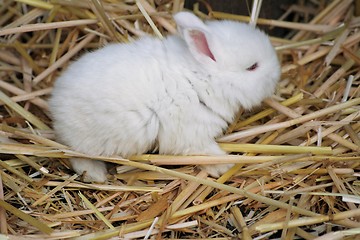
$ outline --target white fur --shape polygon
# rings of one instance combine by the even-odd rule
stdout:
[[[154,38],[144,38],[129,44],[112,44],[83,56],[67,68],[56,81],[50,103],[56,134],[60,140],[75,150],[92,155],[119,155],[126,157],[135,154],[141,154],[157,148],[160,154],[193,154],[222,155],[226,153],[215,143],[215,138],[222,134],[241,106],[247,109],[259,104],[263,99],[272,95],[280,75],[280,69],[276,54],[267,37],[264,33],[245,24],[229,21],[211,21],[204,23],[191,14],[178,13],[175,17],[182,36],[169,36],[164,41]],[[88,180],[102,182],[106,180],[106,164],[91,160],[71,159],[74,170],[81,175],[85,171]],[[190,31],[199,31],[205,35],[210,51],[215,56],[215,61],[197,51]],[[213,176],[218,176],[227,170],[232,165],[209,165],[204,168]],[[257,61],[259,68],[252,71],[245,70]],[[193,29],[190,21],[183,19],[190,16],[195,19]]]

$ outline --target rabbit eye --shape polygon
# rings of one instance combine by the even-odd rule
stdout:
[[[253,71],[257,69],[258,67],[258,63],[257,62],[255,63],[246,69],[246,70],[251,71]]]

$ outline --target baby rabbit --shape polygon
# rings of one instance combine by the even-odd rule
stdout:
[[[190,12],[180,12],[174,15],[180,36],[171,35],[163,40],[151,37],[146,37],[129,44],[111,44],[101,49],[85,54],[67,68],[57,80],[49,102],[53,118],[54,129],[59,140],[74,150],[91,155],[111,156],[116,155],[126,157],[137,154],[142,154],[155,149],[161,154],[188,155],[223,155],[227,154],[216,143],[215,138],[221,136],[240,108],[249,109],[261,103],[263,99],[272,95],[280,75],[280,66],[275,52],[267,36],[262,32],[246,24],[232,21],[202,21]],[[104,162],[87,159],[75,158],[70,159],[73,169],[79,174],[85,174],[85,181],[105,182],[106,178],[106,166]],[[230,168],[231,164],[203,166],[210,175],[217,177]]]

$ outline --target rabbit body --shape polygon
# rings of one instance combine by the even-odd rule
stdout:
[[[119,155],[123,157],[144,153],[156,149],[162,154],[205,155],[222,155],[227,154],[215,143],[215,138],[221,135],[241,107],[248,109],[259,104],[264,98],[272,95],[280,74],[280,67],[274,50],[265,34],[244,24],[230,21],[212,21],[204,23],[190,13],[179,13],[175,18],[182,37],[173,35],[163,40],[147,37],[128,44],[111,44],[101,49],[86,54],[70,65],[56,81],[50,102],[50,106],[54,121],[54,128],[60,141],[68,145],[74,150],[88,154],[108,156]],[[85,159],[73,158],[71,163],[75,171],[81,175],[84,171],[87,180],[101,182],[106,180],[106,167],[103,162]],[[232,166],[224,163],[223,165],[209,165],[204,167],[212,176],[218,176]]]

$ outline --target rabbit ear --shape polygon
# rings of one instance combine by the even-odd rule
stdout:
[[[179,33],[183,38],[187,44],[191,53],[198,61],[203,62],[208,62],[211,58],[211,61],[216,61],[216,60],[209,46],[210,33],[208,27],[198,18],[194,15],[190,13],[186,12],[180,12],[176,14],[175,13],[174,18],[177,24]]]

